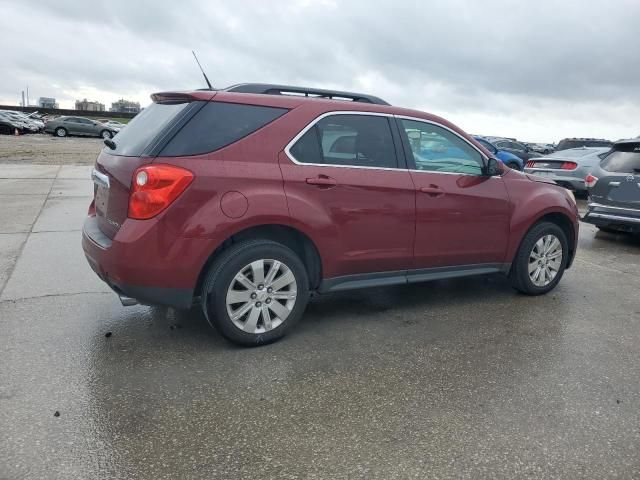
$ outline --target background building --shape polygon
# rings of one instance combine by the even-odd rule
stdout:
[[[105,111],[105,105],[101,103],[97,102],[89,101],[85,98],[84,100],[75,102],[75,110],[92,111]]]
[[[59,108],[59,106],[56,102],[55,98],[45,97],[39,97],[37,106],[41,108],[46,108],[55,109]]]
[[[110,110],[111,112],[132,113],[136,113],[140,112],[140,106],[139,102],[127,101],[129,100],[121,99],[112,103]]]

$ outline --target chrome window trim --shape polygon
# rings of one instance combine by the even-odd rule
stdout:
[[[327,117],[337,115],[364,115],[368,116],[393,117],[392,114],[373,112],[351,111],[331,111],[329,112],[325,112],[314,119],[295,136],[285,147],[284,151],[288,158],[295,164],[301,166],[330,167],[371,170],[392,171],[406,171],[407,169],[398,167],[394,168],[386,167],[374,167],[350,165],[334,165],[314,163],[307,163],[297,161],[290,151],[291,147],[319,121]]]
[[[434,171],[421,170],[397,167],[396,168],[382,167],[374,167],[350,165],[333,165],[317,163],[307,163],[298,161],[292,154],[290,150],[297,141],[318,122],[327,117],[337,115],[356,115],[375,116],[411,120],[430,124],[444,129],[452,133],[476,150],[480,154],[483,161],[487,162],[487,157],[475,146],[457,132],[437,122],[409,116],[390,114],[392,113],[371,112],[348,110],[340,110],[326,112],[316,117],[288,142],[284,149],[284,152],[291,162],[297,165],[302,166],[344,168],[368,170],[393,171],[400,171],[449,175],[472,176],[476,177],[482,175],[476,175],[467,173]]]

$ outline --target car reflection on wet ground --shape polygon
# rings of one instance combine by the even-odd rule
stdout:
[[[269,478],[546,477],[639,477],[640,373],[640,241],[628,235],[600,233],[590,225],[582,224],[576,261],[555,290],[543,298],[517,295],[502,276],[487,276],[315,297],[300,325],[281,342],[256,349],[242,349],[230,344],[209,328],[197,307],[188,312],[144,306],[124,307],[87,267],[80,245],[80,228],[92,193],[87,167],[2,166],[0,173],[0,309],[0,478]]]

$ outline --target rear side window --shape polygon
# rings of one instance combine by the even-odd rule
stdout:
[[[619,145],[607,155],[601,163],[601,167],[607,171],[616,173],[635,174],[640,174],[640,144],[632,144],[628,145]]]
[[[170,141],[160,154],[162,156],[179,156],[203,154],[217,150],[233,143],[245,137],[278,118],[287,112],[287,109],[252,105],[217,102],[208,102]]]
[[[167,104],[153,103],[139,113],[128,123],[126,128],[122,129],[113,139],[116,146],[115,150],[105,149],[105,153],[124,156],[140,156],[148,145],[154,140],[173,119],[189,105],[189,103],[177,103]]]
[[[397,168],[397,161],[393,139],[388,118],[381,116],[359,115],[346,114],[328,116],[315,123],[290,149],[290,153],[297,162],[302,163],[360,167],[391,168]]]

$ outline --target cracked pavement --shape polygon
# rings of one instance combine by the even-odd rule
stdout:
[[[327,295],[313,299],[301,324],[281,342],[256,349],[238,349],[209,328],[197,307],[185,313],[157,307],[122,307],[115,295],[89,270],[80,247],[80,229],[91,198],[90,166],[0,165],[0,478],[150,478],[318,478],[640,478],[640,240],[630,236],[600,233],[593,227],[582,223],[576,262],[553,292],[540,298],[516,294],[501,276],[488,276]]]

